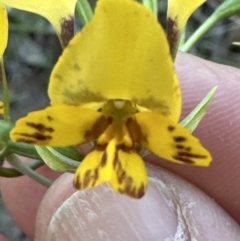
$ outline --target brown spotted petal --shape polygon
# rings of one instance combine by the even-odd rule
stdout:
[[[76,188],[81,190],[87,188],[96,186],[104,182],[109,182],[112,188],[118,192],[129,195],[134,198],[141,198],[145,194],[148,180],[145,165],[142,159],[136,152],[132,151],[126,152],[123,150],[116,148],[115,140],[112,140],[104,150],[99,149],[99,147],[88,154],[80,165],[75,174],[74,181],[74,185]]]
[[[36,144],[40,145],[59,146],[67,146],[74,145],[93,140],[98,138],[99,135],[106,129],[109,124],[109,120],[107,118],[103,117],[101,113],[94,110],[82,108],[78,106],[56,105],[57,106],[52,106],[42,110],[29,113],[26,117],[22,118],[17,121],[15,126],[12,130],[10,134],[12,140],[16,141]]]
[[[133,134],[137,131],[138,135],[135,136],[136,141],[141,145],[159,156],[166,159],[170,161],[177,162],[183,164],[190,164],[202,166],[208,166],[212,160],[211,154],[202,145],[199,140],[195,137],[186,129],[182,126],[169,120],[168,118],[160,114],[152,112],[141,112],[136,114],[136,120],[134,125],[133,124],[129,127]],[[131,126],[136,126],[135,129],[131,128]]]

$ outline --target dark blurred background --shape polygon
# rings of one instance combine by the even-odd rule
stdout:
[[[47,92],[48,81],[51,69],[57,60],[62,51],[57,37],[54,31],[47,21],[40,16],[26,12],[13,9],[9,9],[9,18],[10,26],[8,46],[4,56],[11,102],[11,115],[14,120],[26,114],[30,111],[46,107],[49,103]],[[240,18],[238,14],[228,19],[221,21],[217,24],[207,33],[206,33],[190,52],[190,53],[215,62],[233,66],[240,67],[240,46],[233,46],[231,42],[240,41]],[[6,235],[10,240],[19,241],[25,241],[29,240],[16,225],[8,213],[0,196],[0,233]],[[191,18],[186,32],[188,36],[197,29],[222,1],[218,0],[210,0],[197,10]],[[166,0],[160,0],[159,5],[159,18],[164,26],[165,23]],[[77,28],[82,27],[79,22]]]

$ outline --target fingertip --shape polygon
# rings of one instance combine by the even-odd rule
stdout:
[[[22,176],[15,178],[5,178],[1,177],[0,182],[1,180],[1,191],[4,202],[11,215],[18,225],[30,238],[34,237],[35,222],[37,210],[42,199],[44,195],[47,190],[48,189],[27,176]],[[53,180],[57,178],[61,174],[52,170],[45,165],[37,169],[39,173]]]
[[[77,238],[83,240],[116,240],[116,236],[120,240],[165,240],[182,235],[187,240],[193,238],[207,240],[226,240],[231,241],[240,236],[239,226],[215,203],[208,197],[200,191],[180,178],[164,170],[148,164],[149,180],[149,187],[145,196],[139,200],[133,199],[115,192],[106,184],[79,192],[75,192],[72,188],[72,175],[62,175],[47,193],[42,203],[38,213],[37,220],[36,241],[49,240],[76,240]]]
[[[48,190],[43,199],[37,213],[36,222],[35,237],[35,241],[39,241],[46,240],[46,233],[48,229],[48,227],[52,217],[56,211],[64,202],[70,196],[76,191],[73,187],[73,174],[65,173],[59,177]]]
[[[211,62],[189,54],[179,52],[177,56],[176,65],[181,82],[183,94],[183,107],[182,118],[186,117],[196,106],[203,98],[214,86],[218,86],[217,90],[214,96],[206,115],[201,122],[194,133],[200,140],[205,147],[212,153],[213,160],[210,166],[205,168],[203,167],[187,165],[177,165],[152,156],[145,158],[179,175],[180,175],[199,187],[218,202],[234,219],[240,223],[240,203],[235,201],[240,199],[240,194],[238,184],[240,181],[239,169],[240,169],[239,159],[240,151],[238,144],[240,141],[240,111],[239,107],[240,97],[240,86],[239,84],[240,70],[236,68]]]
[[[6,237],[1,234],[0,235],[0,241],[10,241],[10,240],[6,238]]]

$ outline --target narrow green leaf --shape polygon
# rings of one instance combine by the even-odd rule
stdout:
[[[215,11],[213,14],[214,15],[220,20],[221,19],[229,17],[240,12],[240,1],[238,0],[225,0]]]
[[[10,154],[12,155],[6,156],[6,159],[11,165],[13,167],[18,171],[28,176],[39,183],[47,187],[50,187],[52,183],[53,182],[49,179],[36,172],[32,169],[26,164],[21,161],[16,155]]]
[[[93,16],[93,11],[88,1],[89,0],[78,0],[77,3],[76,7],[76,11],[82,23],[85,25],[89,22],[90,22]]]
[[[238,46],[240,46],[240,42],[234,42],[231,44]]]
[[[157,0],[142,0],[143,5],[144,5],[151,9],[156,16],[157,16],[158,8],[158,4]]]
[[[240,12],[240,0],[225,0],[201,26],[196,30],[186,42],[183,47],[179,48],[182,49],[180,50],[186,52],[190,50],[193,46],[209,29],[216,23],[220,20],[226,18],[230,17]]]
[[[84,157],[82,154],[73,147],[55,147],[54,150],[55,150],[64,156],[65,156],[69,158],[78,162],[82,161]]]
[[[0,165],[0,176],[3,177],[9,178],[18,177],[24,175],[23,173],[18,171],[14,168],[2,167]],[[44,165],[46,164],[41,160],[35,160],[30,163],[26,163],[25,165],[26,165],[33,170],[35,170]]]
[[[207,112],[207,110],[216,91],[217,87],[217,86],[215,87],[209,91],[209,92],[203,99],[194,109],[185,119],[181,121],[181,125],[182,125],[191,132],[193,132],[196,128],[200,122]]]
[[[79,164],[79,162],[71,159],[63,155],[62,154],[51,147],[39,146],[35,145],[35,147],[38,153],[46,164],[47,165],[52,169],[56,171],[63,171],[74,172],[78,166]]]

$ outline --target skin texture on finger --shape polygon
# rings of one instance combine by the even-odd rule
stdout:
[[[4,236],[0,234],[0,241],[11,241],[8,239]]]
[[[179,53],[176,63],[177,68],[181,82],[183,93],[183,112],[182,116],[185,117],[202,99],[213,86],[218,86],[216,93],[211,104],[208,112],[194,133],[201,141],[207,149],[209,149],[213,157],[213,161],[209,167],[199,167],[184,165],[178,165],[162,160],[155,156],[151,155],[145,158],[148,160],[164,167],[182,176],[199,187],[205,192],[216,200],[235,220],[240,223],[240,191],[239,187],[240,179],[240,150],[239,146],[240,138],[240,110],[239,106],[240,100],[240,70],[230,67],[217,64],[183,53]]]
[[[30,178],[26,176],[23,176],[15,178],[0,178],[1,190],[2,196],[5,204],[10,213],[18,225],[30,238],[34,237],[35,222],[37,210],[42,199],[44,195],[47,190],[47,188],[36,182]],[[40,168],[39,167],[38,172],[51,179],[54,180],[61,174],[53,171],[46,166],[44,166]]]
[[[65,174],[58,179],[48,191],[41,204],[37,217],[36,234],[35,241],[68,240],[90,241],[107,240],[147,240],[151,241],[162,240],[194,240],[203,241],[207,240],[216,241],[226,240],[231,241],[236,241],[240,236],[240,229],[236,222],[229,216],[213,201],[202,192],[182,179],[167,171],[152,165],[148,165],[149,179],[149,187],[145,196],[138,200],[114,192],[106,183],[93,189],[86,189],[83,191],[72,192],[71,187],[72,174]]]

